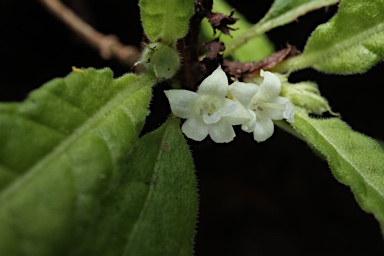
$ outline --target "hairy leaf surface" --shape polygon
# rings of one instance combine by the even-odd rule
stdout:
[[[166,44],[172,43],[178,39],[184,37],[188,31],[189,21],[194,12],[194,0],[140,0],[139,4],[141,12],[141,19],[145,33],[150,40],[154,42],[159,40]]]
[[[168,255],[193,255],[193,241],[195,225],[197,214],[197,188],[193,162],[189,149],[179,127],[179,120],[172,116],[168,121],[155,131],[142,137],[136,145],[117,188],[110,193],[102,202],[104,208],[99,214],[96,222],[86,236],[83,251],[78,255],[141,255],[145,256]]]
[[[295,117],[295,121],[292,125],[306,140],[310,146],[314,148],[324,156],[328,163],[334,176],[342,183],[350,187],[362,209],[372,213],[380,223],[382,230],[384,230],[384,152],[379,144],[371,138],[352,130],[349,126],[339,119],[335,118],[325,119],[317,119],[311,118],[303,111],[297,111]]]
[[[312,67],[317,70],[329,73],[346,74],[361,73],[366,71],[384,58],[384,11],[384,0],[372,0],[368,1],[352,0],[344,0],[340,3],[338,13],[328,22],[317,27],[309,39],[302,55],[289,61],[285,66],[289,66],[293,69],[300,69],[308,67]]]
[[[148,77],[129,74],[115,80],[110,69],[97,70],[89,69],[82,71],[74,72],[62,79],[54,79],[31,93],[23,103],[0,103],[0,254],[9,256],[18,255],[70,255],[82,239],[83,235],[95,218],[95,213],[101,209],[100,198],[113,187],[123,168],[128,156],[148,113],[148,106],[151,96],[151,85],[155,82]]]

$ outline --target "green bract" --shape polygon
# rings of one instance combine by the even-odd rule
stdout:
[[[384,152],[378,143],[374,140],[370,138],[352,130],[349,126],[337,118],[325,119],[318,119],[310,118],[303,110],[296,111],[295,122],[291,124],[305,139],[310,145],[324,156],[328,163],[334,176],[341,182],[351,187],[352,191],[360,205],[363,209],[374,214],[384,231]]]
[[[166,44],[170,44],[180,38],[184,37],[188,31],[189,18],[194,14],[194,0],[140,0],[139,4],[141,12],[141,19],[145,33],[152,42],[160,41]]]
[[[125,167],[128,156],[149,112],[147,108],[151,97],[151,86],[156,82],[147,76],[138,76],[130,74],[114,80],[111,71],[107,69],[100,70],[88,69],[80,72],[74,72],[63,79],[54,79],[35,91],[22,103],[0,104],[0,254],[9,256],[18,255],[42,256],[47,255],[75,255],[76,249],[86,232],[97,219],[97,214],[103,206],[101,200],[107,192],[114,188]]]
[[[312,67],[320,71],[331,73],[346,74],[361,73],[366,71],[378,62],[384,58],[384,11],[384,0],[371,0],[367,1],[353,0],[342,0],[339,7],[338,13],[328,22],[317,27],[309,39],[302,55],[288,61],[278,69],[281,70],[294,70],[308,67]]]

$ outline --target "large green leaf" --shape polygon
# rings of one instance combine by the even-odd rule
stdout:
[[[169,255],[191,256],[193,252],[193,241],[197,212],[197,187],[192,158],[187,144],[180,130],[179,120],[172,116],[168,121],[155,131],[145,136],[139,140],[131,156],[131,160],[127,165],[121,181],[117,189],[112,191],[102,202],[104,207],[98,216],[97,221],[84,239],[85,243],[79,255],[140,255],[144,256]]]
[[[139,4],[141,12],[141,19],[145,33],[150,40],[154,42],[159,40],[166,44],[170,44],[180,38],[184,37],[188,31],[189,21],[194,12],[194,0],[140,0]]]
[[[272,43],[268,40],[267,36],[263,34],[257,37],[251,39],[245,44],[235,50],[231,55],[235,60],[245,62],[254,61],[258,61],[263,59],[269,56],[274,50]],[[220,39],[225,45],[229,45],[233,39],[239,36],[252,27],[252,24],[248,22],[244,16],[240,14],[236,11],[233,16],[240,19],[232,26],[230,26],[236,29],[230,31],[231,36],[221,35]],[[229,15],[232,9],[233,8],[224,1],[226,0],[215,0],[213,4],[213,11]],[[213,39],[214,32],[211,25],[206,18],[201,22],[202,28],[201,32],[208,41]]]
[[[377,220],[380,222],[382,230],[384,231],[384,152],[379,144],[374,140],[364,135],[354,131],[346,124],[338,118],[322,119],[318,119],[310,118],[305,112],[298,109],[293,126],[305,139],[309,144],[325,157],[335,177],[342,183],[350,186],[358,202],[363,209],[374,214]]]
[[[23,103],[0,103],[0,254],[9,256],[18,255],[70,255],[82,239],[85,232],[94,221],[97,213],[102,207],[100,200],[115,184],[120,176],[128,156],[148,113],[148,106],[151,96],[151,85],[156,82],[149,77],[130,74],[114,80],[112,73],[109,69],[98,70],[88,69],[81,72],[74,72],[63,79],[54,79],[30,94]]]
[[[323,7],[332,5],[337,3],[340,0],[275,0],[266,15],[256,24],[241,35],[236,38],[228,45],[224,55],[228,55],[239,47],[247,42],[251,39],[259,36],[272,29],[289,23],[293,21],[299,17],[309,12]]]
[[[371,0],[367,1],[355,0],[344,0],[340,3],[338,12],[330,21],[317,27],[309,39],[305,47],[303,54],[286,62],[278,69],[283,70],[287,70],[291,69],[295,70],[309,67],[313,67],[317,70],[329,73],[347,74],[360,73],[365,72],[379,61],[384,58],[384,0]]]

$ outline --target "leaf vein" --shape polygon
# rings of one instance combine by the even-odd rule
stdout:
[[[106,115],[113,109],[117,108],[123,102],[128,98],[133,96],[148,85],[155,84],[156,80],[149,76],[141,76],[134,82],[133,82],[126,88],[119,93],[114,96],[108,103],[100,107],[94,114],[90,116],[88,120],[79,127],[70,135],[65,139],[60,142],[50,153],[45,156],[28,170],[26,171],[24,175],[9,185],[1,191],[0,196],[0,201],[6,198],[13,190],[17,190],[19,186],[22,186],[23,182],[34,176],[40,169],[65,151],[66,148],[73,143],[85,133],[91,129],[98,121]],[[139,84],[143,84],[143,86],[131,93],[131,87],[137,86]]]
[[[375,191],[383,197],[384,197],[384,194],[373,184],[372,183],[363,173],[359,172],[360,166],[357,165],[348,160],[349,159],[345,156],[349,154],[347,154],[344,149],[339,147],[332,142],[327,137],[322,131],[322,129],[318,128],[316,125],[306,121],[312,128],[316,130],[319,135],[321,135],[322,139],[327,143],[331,145],[331,146],[340,157],[342,159],[355,170],[356,170],[356,172],[365,182],[367,184]],[[325,157],[329,158],[329,155]]]
[[[155,190],[155,183],[151,182],[150,183],[150,187],[144,204],[141,210],[138,218],[136,222],[135,223],[124,250],[123,255],[128,255],[129,251],[129,247],[132,242],[132,240],[134,236],[138,229],[138,223],[143,219],[144,215],[145,214],[153,194]],[[156,181],[160,171],[159,168],[158,164],[162,156],[165,151],[161,150],[162,146],[168,137],[169,131],[171,129],[167,129],[164,133],[163,138],[160,144],[159,143],[158,153],[152,175],[151,180],[152,181]]]

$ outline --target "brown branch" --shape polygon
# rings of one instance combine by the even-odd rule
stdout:
[[[271,55],[267,58],[261,61],[244,63],[240,62],[232,61],[226,59],[223,61],[224,71],[231,76],[235,77],[236,79],[240,79],[254,76],[259,73],[261,69],[267,70],[272,68],[282,61],[290,57],[296,56],[301,53],[292,45],[287,45],[286,48],[276,52]]]
[[[101,33],[96,30],[91,26],[85,22],[72,11],[58,0],[38,0],[55,16],[59,19],[64,23],[76,33],[87,43],[97,50],[98,50],[102,58],[106,59],[115,58],[119,60],[123,64],[131,67],[138,60],[140,56],[139,51],[137,47],[125,45],[121,43],[117,37],[113,35],[105,35]]]
[[[179,76],[181,83],[186,88],[193,90],[195,90],[197,84],[203,77],[205,75],[203,70],[198,61],[199,49],[200,48],[199,39],[200,24],[202,20],[206,15],[206,12],[212,8],[213,0],[195,0],[195,13],[191,18],[189,24],[189,31],[185,38],[178,41],[178,47],[179,51],[182,55],[183,64],[179,72]]]

